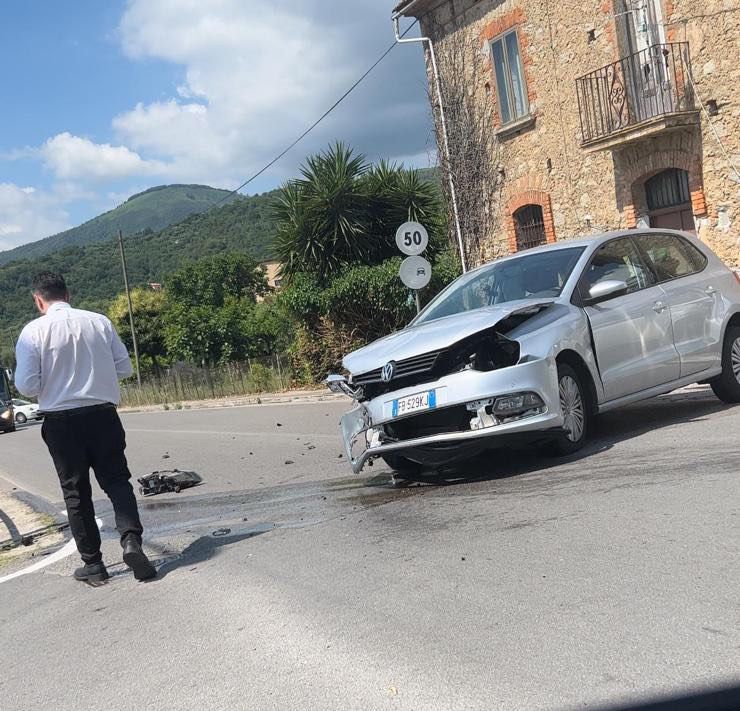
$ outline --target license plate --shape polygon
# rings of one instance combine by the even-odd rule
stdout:
[[[402,398],[393,400],[392,405],[392,417],[397,417],[417,412],[436,408],[436,394],[435,390],[431,390],[424,392],[415,394]]]

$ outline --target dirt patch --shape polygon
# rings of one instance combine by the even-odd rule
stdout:
[[[0,490],[0,568],[12,562],[36,555],[47,548],[57,545],[63,541],[63,535],[58,529],[55,521],[50,515],[38,512],[26,504],[20,501],[9,492]]]

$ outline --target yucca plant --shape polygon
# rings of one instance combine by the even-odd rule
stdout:
[[[341,143],[337,143],[324,152],[307,158],[299,179],[287,183],[281,189],[273,210],[277,225],[276,248],[282,267],[283,277],[289,281],[296,273],[307,272],[315,275],[321,283],[326,283],[347,265],[373,265],[397,254],[394,238],[397,227],[411,218],[426,223],[438,245],[442,210],[435,186],[422,180],[417,172],[383,161],[370,168],[364,156]]]

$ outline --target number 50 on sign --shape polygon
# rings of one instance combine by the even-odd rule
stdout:
[[[406,222],[399,227],[396,233],[396,243],[400,251],[405,254],[411,256],[419,255],[427,248],[429,239],[427,230],[420,224],[416,222]]]

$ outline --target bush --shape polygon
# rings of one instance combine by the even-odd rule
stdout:
[[[251,366],[250,373],[250,379],[255,389],[259,392],[267,391],[271,386],[273,382],[273,372],[263,364],[259,363],[256,363]]]
[[[402,284],[398,276],[401,258],[395,257],[375,266],[357,266],[347,270],[322,289],[316,280],[305,274],[297,276],[281,295],[282,300],[301,324],[290,352],[293,371],[299,381],[308,384],[320,382],[330,372],[341,368],[341,358],[349,352],[403,327],[412,320],[416,312],[413,293]],[[460,273],[459,263],[454,253],[443,252],[433,267],[433,278],[428,287],[421,292],[422,302],[426,303]]]

